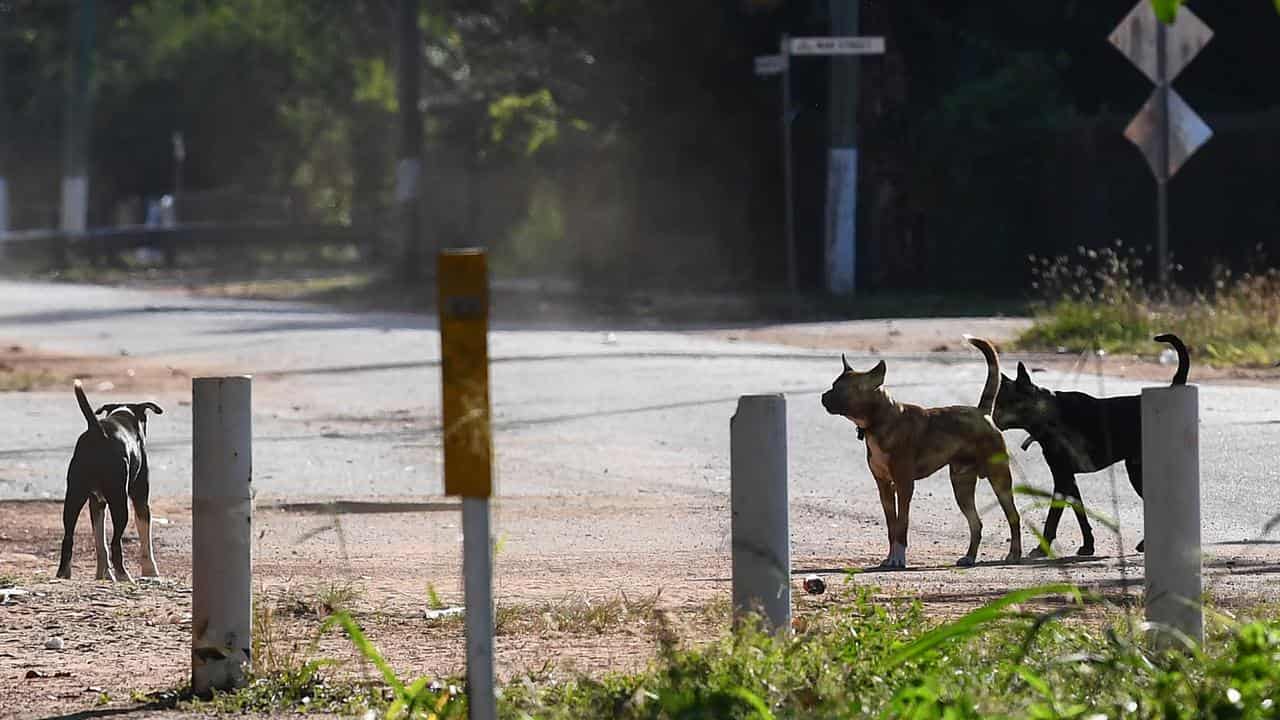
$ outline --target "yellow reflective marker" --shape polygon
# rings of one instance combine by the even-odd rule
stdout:
[[[492,494],[491,471],[492,450],[487,346],[488,302],[486,255],[482,248],[446,249],[438,255],[438,310],[441,336],[445,491],[447,495],[486,498]]]

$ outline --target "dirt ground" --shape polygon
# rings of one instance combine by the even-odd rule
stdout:
[[[502,679],[531,674],[552,677],[638,669],[654,658],[660,633],[671,630],[685,643],[705,643],[727,629],[730,563],[727,497],[624,496],[503,498],[495,501],[497,634],[495,658]],[[320,619],[337,606],[351,610],[394,668],[407,677],[461,675],[465,648],[459,618],[430,618],[434,599],[451,608],[461,603],[459,514],[453,501],[441,498],[394,498],[334,505],[300,498],[259,498],[255,512],[254,578],[260,665],[324,657],[338,661],[335,674],[359,677],[370,672],[338,630],[319,638]],[[61,534],[59,502],[0,501],[0,589],[0,636],[0,717],[48,717],[80,712],[106,714],[136,706],[136,694],[179,688],[189,679],[191,615],[191,513],[188,500],[162,497],[155,500],[157,556],[163,579],[113,584],[94,580],[89,522],[79,524],[73,580],[53,580]],[[855,585],[878,586],[880,597],[920,599],[935,617],[953,617],[1014,588],[1069,581],[1114,602],[1093,604],[1085,616],[1097,622],[1139,602],[1143,584],[1141,556],[1100,536],[1099,557],[1006,565],[991,563],[960,571],[952,566],[954,539],[926,526],[914,531],[911,571],[878,572],[884,530],[878,523],[853,522],[822,507],[799,503],[792,508],[794,598],[798,617],[843,600]],[[196,369],[149,366],[127,357],[86,359],[46,355],[16,347],[0,347],[0,378],[22,379],[9,388],[67,386],[71,377],[151,390],[186,385]],[[821,332],[801,326],[721,331],[725,337],[827,349],[928,352],[941,344],[959,350],[957,327],[925,321],[864,322]],[[1280,572],[1280,545],[1229,544],[1206,547],[1205,586],[1213,605],[1230,613],[1275,601],[1274,575]],[[1165,377],[1170,369],[1151,362],[1106,357],[1107,372]],[[1023,320],[991,320],[970,331],[1007,342]],[[799,586],[807,572],[825,575],[829,592],[809,597]],[[138,568],[135,528],[125,535],[127,564]],[[999,539],[1000,527],[988,528],[988,557]],[[584,618],[583,607],[612,608]],[[651,609],[660,609],[667,623],[659,623]]]
[[[529,674],[553,677],[638,669],[654,657],[661,627],[647,607],[661,608],[682,643],[705,643],[727,629],[730,561],[723,535],[729,510],[722,500],[618,497],[503,499],[494,508],[499,541],[495,582],[498,622],[495,658],[503,679]],[[404,498],[372,504],[278,503],[259,501],[255,516],[254,577],[259,663],[268,664],[326,657],[339,662],[336,675],[360,676],[370,672],[338,630],[318,638],[320,619],[335,606],[350,609],[391,664],[403,675],[460,676],[465,648],[459,618],[429,619],[433,592],[445,607],[461,604],[459,515],[453,502],[440,498]],[[80,523],[72,581],[52,579],[61,534],[58,502],[0,502],[0,581],[13,587],[0,593],[0,717],[36,717],[134,705],[135,694],[178,688],[188,679],[192,600],[190,568],[191,517],[188,503],[169,499],[155,503],[157,556],[163,579],[114,584],[95,580],[88,523]],[[1142,587],[1141,555],[1116,556],[1113,542],[1102,540],[1099,558],[983,565],[962,571],[951,566],[950,543],[921,528],[910,571],[878,572],[874,568],[883,530],[872,525],[852,525],[840,531],[837,547],[866,549],[865,554],[822,555],[801,551],[793,559],[793,596],[798,617],[843,599],[854,585],[879,586],[881,596],[920,599],[936,617],[953,617],[1014,588],[1070,581],[1114,602],[1092,606],[1085,616],[1099,621],[1137,603]],[[1271,545],[1206,547],[1205,587],[1218,610],[1243,611],[1275,599],[1273,574],[1280,573],[1280,550]],[[811,535],[828,533],[830,515],[819,508],[799,506],[791,518],[800,548],[818,546]],[[571,605],[584,601],[616,604],[612,615],[593,619],[571,616]],[[807,596],[800,587],[803,574],[824,574],[830,589],[822,596]],[[600,527],[623,528],[613,539],[580,535],[584,516]],[[138,547],[132,526],[126,534],[126,563],[136,571]],[[688,537],[687,550],[673,549],[669,537]]]

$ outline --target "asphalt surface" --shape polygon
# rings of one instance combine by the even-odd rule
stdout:
[[[353,314],[297,304],[189,298],[179,294],[74,285],[4,282],[0,284],[0,340],[60,353],[134,357],[144,362],[209,372],[254,375],[254,481],[259,497],[291,498],[438,495],[442,492],[440,436],[439,339],[432,318],[400,314]],[[787,394],[791,496],[795,503],[824,507],[845,521],[882,523],[873,483],[851,424],[825,414],[817,399],[841,368],[833,353],[725,341],[697,332],[583,332],[498,328],[490,340],[497,488],[501,495],[626,497],[630,495],[727,496],[729,489],[729,421],[739,395],[780,391]],[[1267,387],[1205,385],[1200,388],[1203,534],[1207,543],[1257,538],[1267,520],[1280,511],[1280,391]],[[61,496],[69,453],[83,424],[69,387],[60,391],[0,394],[0,499]],[[974,404],[983,384],[984,364],[976,351],[890,357],[887,383],[898,399],[927,405]],[[191,476],[191,413],[189,392],[167,391],[156,395],[168,411],[149,425],[154,495],[188,495]],[[1086,502],[1103,514],[1118,514],[1131,538],[1142,534],[1141,504],[1119,468],[1081,478]],[[963,532],[947,480],[939,474],[917,486],[912,523],[932,522]],[[1047,371],[1036,376],[1046,386],[1105,394],[1136,393],[1144,383]],[[1018,451],[1023,434],[1009,432],[1016,481],[1047,489],[1052,484],[1038,450]],[[982,486],[978,498],[989,528],[1004,533],[991,489]],[[850,362],[870,368],[873,356],[850,347]],[[89,389],[95,403],[129,398]]]

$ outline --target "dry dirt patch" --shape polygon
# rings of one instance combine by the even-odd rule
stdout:
[[[706,643],[728,631],[729,548],[718,537],[726,508],[718,499],[630,497],[570,498],[503,498],[495,513],[501,546],[496,559],[495,598],[498,605],[497,671],[504,680],[530,673],[549,678],[641,669],[655,657],[661,636],[672,633],[686,644]],[[329,512],[325,503],[259,503],[255,518],[254,571],[261,667],[323,657],[339,661],[333,675],[356,678],[373,676],[340,632],[316,635],[323,616],[339,607],[349,610],[402,676],[459,676],[464,669],[462,624],[457,617],[432,617],[433,606],[456,607],[461,603],[459,517],[444,498],[387,499],[378,512]],[[23,589],[0,607],[0,716],[39,717],[93,708],[130,706],[132,694],[177,688],[189,677],[191,507],[182,499],[161,499],[155,502],[157,555],[164,580],[115,585],[94,581],[88,523],[81,523],[72,581],[53,581],[60,530],[58,502],[0,502],[0,583]],[[879,587],[878,599],[921,600],[932,617],[951,618],[1017,588],[1069,581],[1114,602],[1092,605],[1084,619],[1101,623],[1138,604],[1142,585],[1141,557],[1117,557],[1112,542],[1100,538],[1098,558],[956,569],[947,553],[953,544],[921,527],[911,571],[875,572],[883,531],[878,525],[854,526],[831,538],[821,510],[802,506],[793,507],[793,594],[797,616],[840,606],[857,585]],[[1207,547],[1206,588],[1216,607],[1238,612],[1275,598],[1271,583],[1280,568],[1280,550],[1269,545]],[[586,517],[597,525],[633,528],[608,539],[574,539]],[[806,572],[820,572],[827,578],[827,594],[807,597],[798,587]],[[137,538],[131,526],[126,535],[126,563],[137,568]],[[45,648],[53,637],[62,640],[61,650]]]
[[[80,378],[89,393],[113,391],[136,391],[142,394],[189,388],[191,374],[198,374],[198,369],[168,365],[129,356],[79,356],[51,353],[16,343],[0,344],[0,392],[23,392],[64,389],[70,392],[73,379]]]

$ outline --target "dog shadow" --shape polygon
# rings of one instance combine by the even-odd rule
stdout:
[[[1019,561],[991,560],[979,561],[970,566],[960,566],[953,564],[938,564],[914,565],[904,568],[893,568],[876,565],[860,567],[831,567],[792,569],[792,575],[816,574],[821,575],[896,573],[910,573],[952,571],[962,571],[978,568],[996,567],[1013,568],[1023,567],[1032,568],[1057,567],[1095,563],[1114,560],[1113,556],[1102,555],[1088,556],[1073,556],[1026,558]]]

